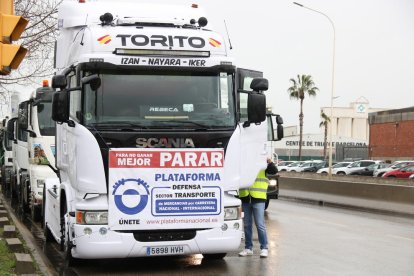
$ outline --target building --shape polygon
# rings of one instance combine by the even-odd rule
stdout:
[[[368,158],[369,154],[368,150],[369,132],[368,113],[383,111],[385,109],[379,108],[370,108],[368,100],[364,97],[360,97],[355,101],[350,103],[349,107],[333,107],[331,117],[331,107],[322,107],[321,111],[331,118],[333,135],[332,136],[333,160],[340,161],[346,159],[353,159]],[[297,128],[289,126],[285,130],[285,138],[280,141],[272,143],[273,152],[277,154],[279,159],[288,160],[298,160],[299,138]],[[320,133],[312,134],[303,134],[302,151],[302,160],[313,159],[325,159],[323,155],[324,143],[324,127],[321,127]],[[327,142],[329,142],[329,126],[328,129],[328,135]],[[326,149],[328,153],[329,145]]]
[[[370,157],[374,159],[380,159],[393,161],[398,160],[410,159],[410,160],[414,159],[414,107],[409,107],[407,108],[390,110],[371,113],[369,115],[370,134],[369,139],[369,147]]]
[[[382,108],[369,108],[369,101],[364,97],[360,97],[354,102],[350,103],[350,107],[333,107],[333,114],[331,115],[331,107],[322,107],[321,110],[323,112],[331,119],[332,126],[333,136],[346,137],[366,141],[368,144],[369,137],[369,133],[368,114],[372,112],[376,112],[386,110]],[[328,129],[328,138],[329,136],[329,127]],[[322,128],[322,132],[324,131]]]
[[[326,159],[323,157],[324,143],[324,134],[303,134],[302,145],[302,160],[319,159]],[[280,141],[274,142],[272,143],[273,151],[277,154],[279,159],[288,160],[298,160],[299,139],[299,135],[295,135],[293,136],[285,136],[285,138]],[[333,160],[336,160],[336,149],[341,150],[345,147],[361,148],[362,147],[366,148],[367,144],[365,140],[360,140],[347,137],[336,136],[332,138],[333,142]],[[338,156],[343,156],[342,152],[338,152]],[[326,153],[328,153],[328,148]]]

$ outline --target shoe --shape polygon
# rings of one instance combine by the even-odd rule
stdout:
[[[251,256],[253,255],[253,250],[249,249],[245,249],[239,253],[239,255],[240,257]]]
[[[267,258],[268,256],[268,249],[261,249],[260,257],[263,258]]]

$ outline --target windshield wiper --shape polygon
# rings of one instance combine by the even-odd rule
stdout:
[[[199,127],[206,130],[211,129],[211,126],[206,125],[192,121],[188,120],[154,120],[151,126],[156,126],[156,123],[173,123],[188,124]],[[162,125],[163,127],[168,125]],[[169,126],[172,127],[177,127],[175,126]]]
[[[91,123],[88,125],[99,127],[103,127],[121,129],[125,129],[125,126],[132,127],[134,128],[132,129],[148,129],[148,127],[143,125],[127,121],[112,121],[108,122],[101,122]]]

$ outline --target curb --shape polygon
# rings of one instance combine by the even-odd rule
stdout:
[[[29,258],[36,262],[41,273],[48,276],[53,276],[58,274],[51,269],[52,265],[48,259],[42,251],[42,249],[37,246],[35,241],[33,237],[29,231],[17,218],[11,210],[11,207],[8,202],[4,198],[2,191],[0,194],[0,202],[4,205],[4,209],[8,212],[7,216],[14,225],[17,231],[15,232],[19,232],[24,241],[25,241],[26,245],[30,250]],[[15,253],[15,258],[19,257],[19,259],[16,259],[16,274],[19,270],[17,267],[19,260],[23,259],[22,263],[25,267],[27,264],[27,258],[20,256],[16,256]]]

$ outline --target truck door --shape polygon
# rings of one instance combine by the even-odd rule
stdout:
[[[29,166],[28,145],[28,132],[24,131],[23,129],[19,127],[19,123],[16,123],[16,128],[17,139],[16,152],[17,172],[20,170],[27,170]],[[22,121],[28,122],[28,113],[29,105],[28,100],[19,104],[18,122],[24,122]]]
[[[247,105],[248,93],[239,91],[251,91],[250,84],[254,78],[263,77],[263,72],[244,69],[237,69],[237,77],[236,77],[238,102],[237,101],[239,117],[240,141],[240,156],[244,161],[240,162],[240,187],[247,187],[252,185],[260,169],[265,168],[266,166],[266,157],[267,125],[265,121],[260,124],[255,124],[253,123],[249,125],[244,124],[247,120]]]

